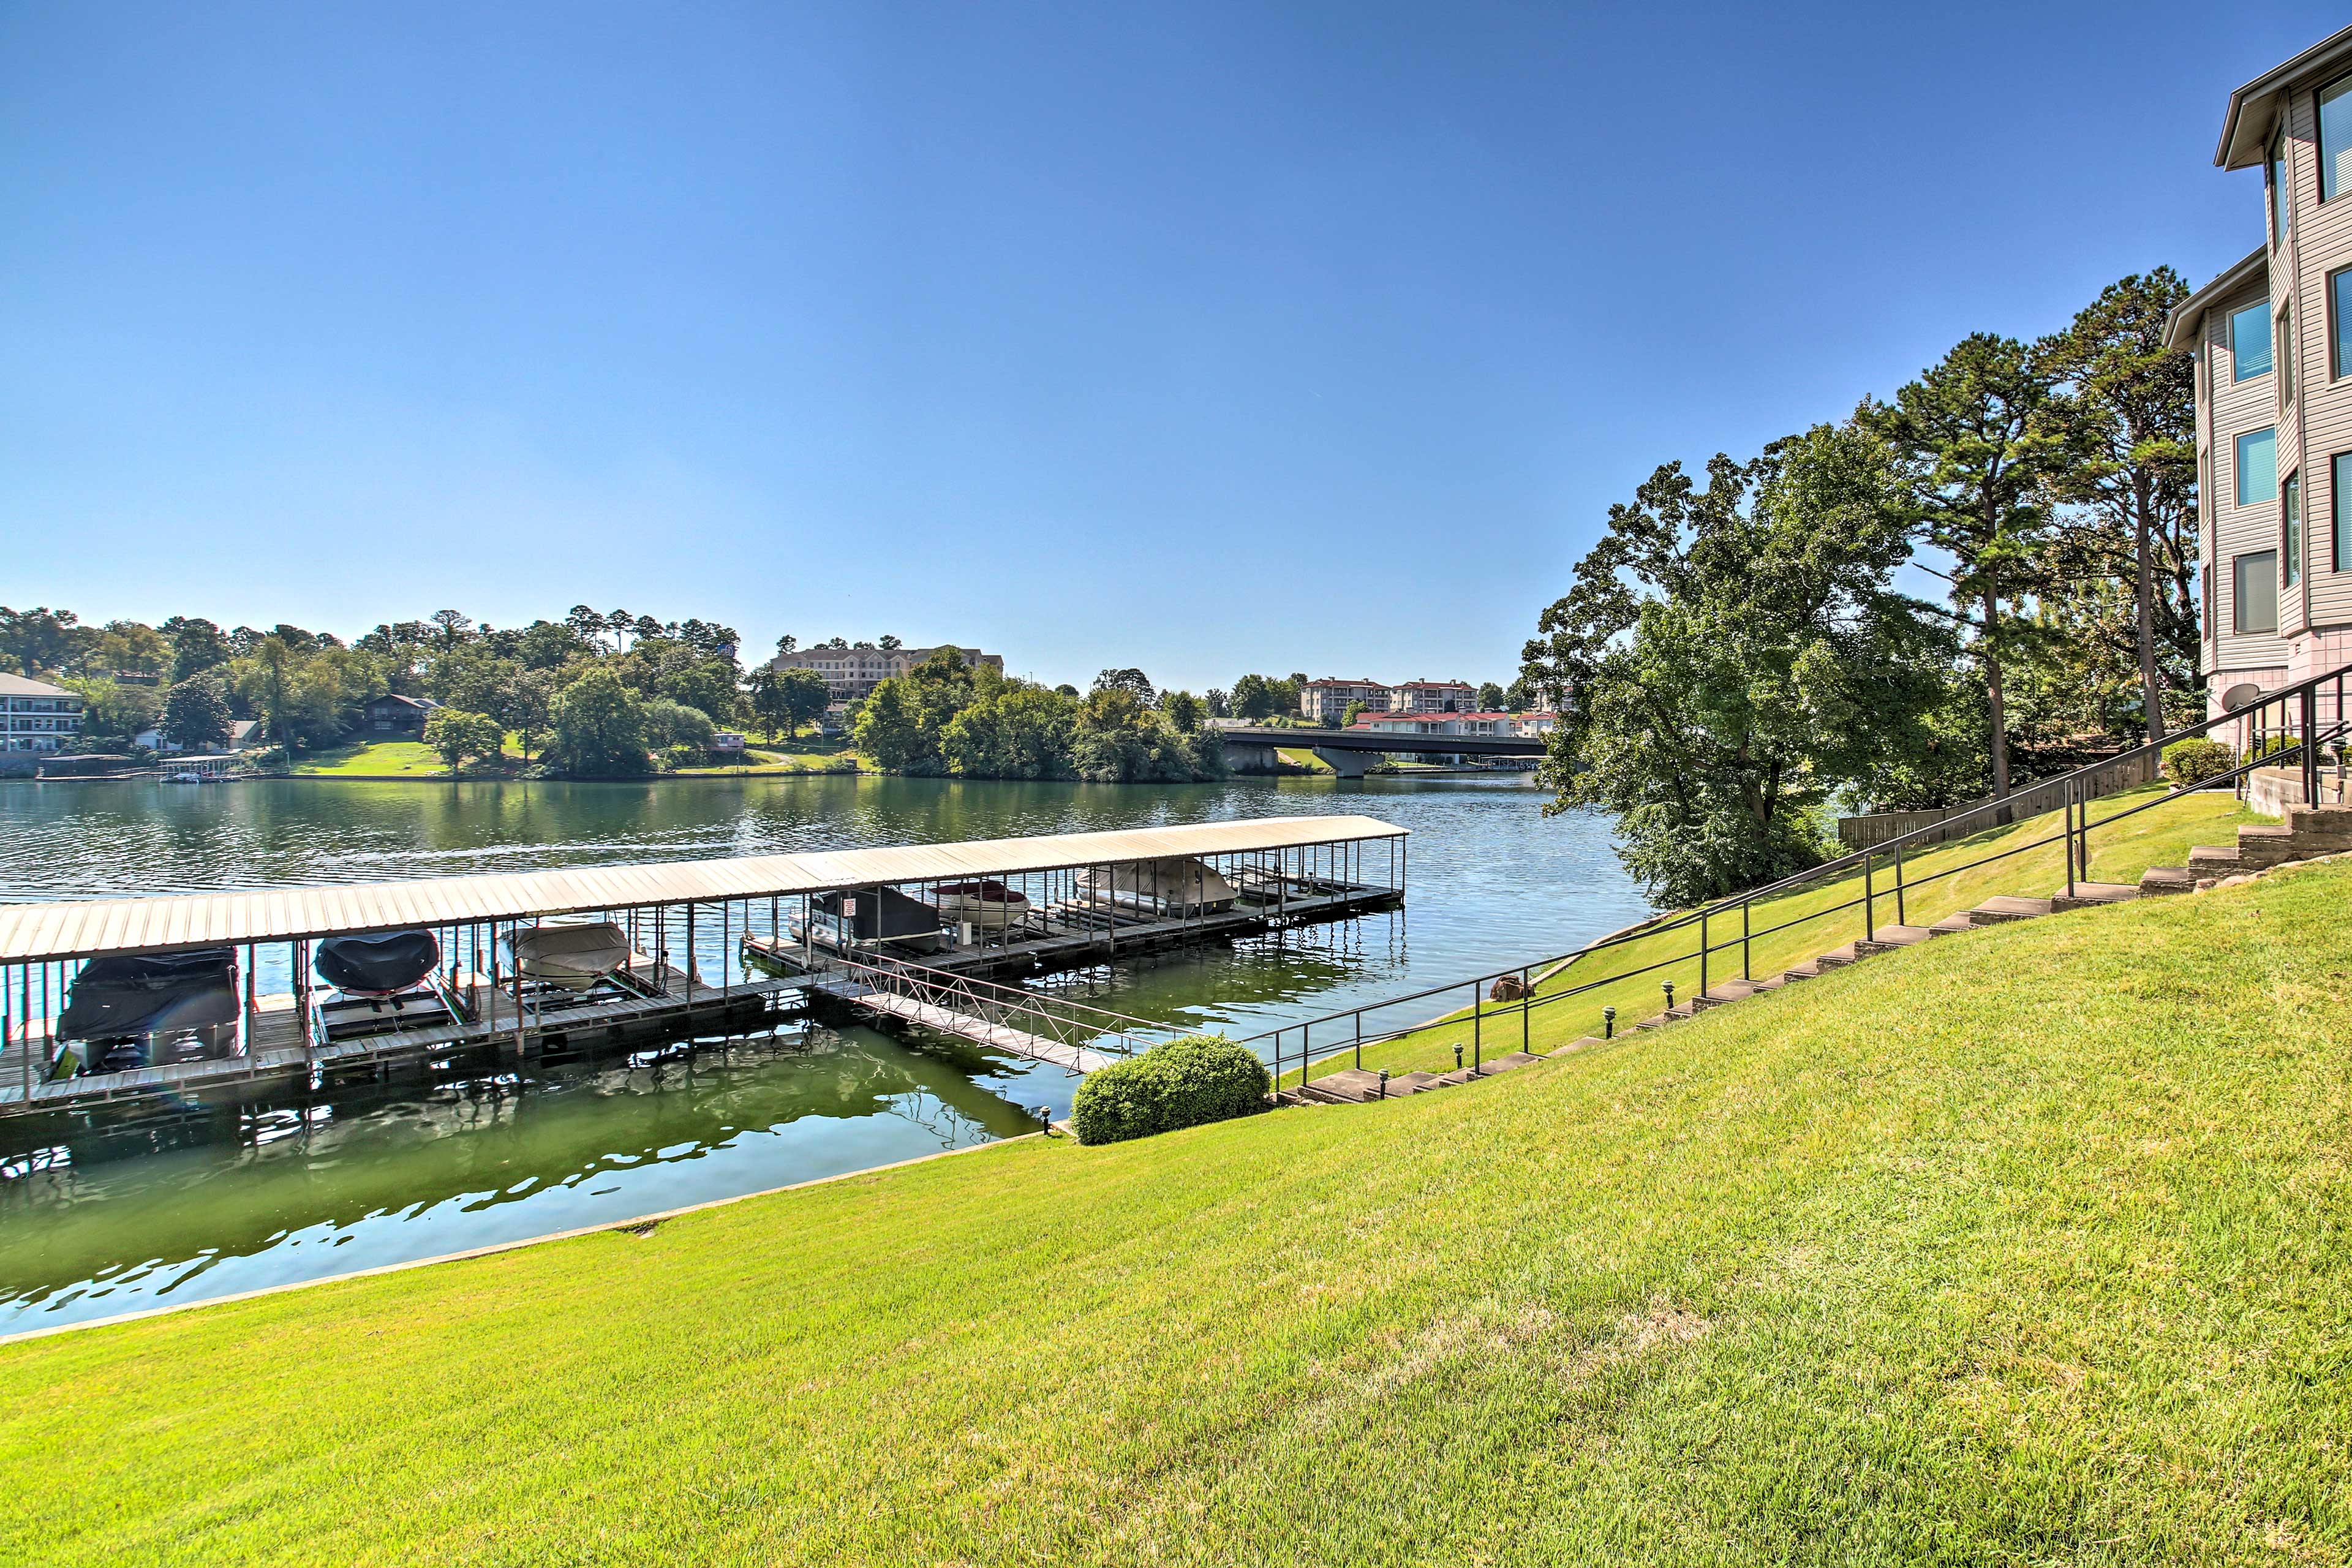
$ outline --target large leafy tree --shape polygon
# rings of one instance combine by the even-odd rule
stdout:
[[[1865,409],[1863,420],[1889,442],[1896,457],[1902,510],[1915,537],[1948,559],[1951,600],[1984,680],[1992,790],[1996,797],[2009,794],[2011,776],[2002,665],[2032,635],[2015,605],[2041,586],[2050,527],[2049,488],[2064,465],[2063,444],[2053,431],[2049,416],[2054,375],[2042,356],[2015,340],[1979,332],[1961,341],[1940,363],[1898,391],[1893,404]]]
[[[188,751],[209,751],[225,747],[229,738],[230,712],[220,685],[208,676],[201,676],[172,686],[164,700],[160,732],[166,741]]]
[[[451,774],[461,773],[467,761],[497,760],[500,757],[504,731],[499,721],[488,714],[444,706],[428,716],[422,737],[425,744],[439,754]]]
[[[169,678],[173,682],[181,682],[228,662],[232,654],[226,634],[216,624],[207,619],[175,616],[163,622],[158,629],[171,646]]]
[[[2121,625],[2129,645],[2118,649],[2137,665],[2144,727],[2149,741],[2162,738],[2165,690],[2194,685],[2200,655],[2194,587],[2199,555],[2196,501],[2194,367],[2189,353],[2165,345],[2165,321],[2190,291],[2173,268],[2161,267],[2112,283],[2062,331],[2044,341],[2040,354],[2061,385],[2048,410],[2047,425],[2061,444],[2053,492],[2069,506],[2049,555],[2048,595],[2087,599],[2085,625],[2097,636],[2116,623],[2095,615],[2106,581],[2128,584],[2131,614]]]
[[[1701,489],[1676,463],[1659,468],[1627,504],[1612,507],[1606,533],[1577,566],[1571,591],[1545,612],[1524,656],[1529,684],[1571,694],[1541,773],[1557,795],[1549,810],[1597,807],[1618,817],[1621,859],[1664,902],[1686,906],[1816,864],[1827,851],[1818,809],[1840,787],[1872,790],[1925,745],[1927,720],[1946,697],[1950,633],[1936,612],[1894,589],[1891,574],[1911,553],[1907,524],[1887,448],[1868,428],[1823,426],[1779,443],[1748,464],[1717,455]]]
[[[592,776],[636,775],[648,771],[646,720],[636,696],[609,669],[599,667],[587,668],[557,696],[551,720],[552,737],[549,752],[569,773]]]

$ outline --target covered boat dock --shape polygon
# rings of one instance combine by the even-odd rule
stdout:
[[[813,1001],[872,1001],[866,1013],[908,1016],[907,996],[920,994],[917,1022],[996,1046],[1017,1037],[1000,1010],[987,1034],[956,1029],[945,986],[973,995],[1012,989],[991,983],[1179,944],[1348,916],[1401,902],[1406,873],[1405,829],[1360,816],[1316,816],[1176,825],[1111,832],[327,886],[0,906],[0,1117],[146,1098],[233,1099],[341,1074],[440,1065],[460,1058],[524,1061],[541,1052],[764,1029]],[[235,955],[236,1020],[198,1035],[142,1037],[128,1052],[83,1061],[59,1026],[78,975],[92,959],[219,951]],[[396,931],[434,932],[442,961],[415,993],[387,1000],[353,1000],[313,981],[313,945],[331,938]],[[605,921],[625,937],[623,960],[593,987],[562,987],[530,977],[503,956],[547,925]],[[855,922],[823,918],[868,892],[944,909],[936,930],[863,940]],[[291,989],[261,993],[257,972],[281,953]],[[1004,912],[960,920],[982,883]],[[1190,894],[1155,898],[1179,865]]]

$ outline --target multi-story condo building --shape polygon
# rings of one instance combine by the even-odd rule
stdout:
[[[779,655],[770,660],[766,668],[775,670],[800,668],[813,669],[825,679],[834,702],[863,700],[882,679],[906,674],[942,647],[953,647],[968,664],[987,666],[1001,675],[1004,668],[1003,657],[953,645],[940,645],[937,647],[884,649],[814,647]]]
[[[83,700],[68,689],[19,676],[0,673],[0,750],[14,752],[56,752],[63,749],[80,727]]]
[[[2228,100],[2215,163],[2225,169],[2260,168],[2263,179],[2264,242],[2188,300],[2167,325],[2169,342],[2195,350],[2200,542],[2203,553],[2204,658],[2213,712],[2352,659],[2352,28],[2347,28],[2236,90]]]
[[[1396,687],[1390,705],[1392,711],[1418,713],[1424,712],[1468,712],[1477,708],[1476,689],[1468,683],[1454,681],[1410,680]]]
[[[1327,679],[1309,681],[1301,689],[1300,710],[1303,716],[1323,723],[1335,724],[1344,720],[1348,707],[1358,703],[1369,710],[1386,711],[1391,708],[1394,694],[1391,687],[1377,681]]]

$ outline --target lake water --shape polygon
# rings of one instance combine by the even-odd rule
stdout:
[[[337,1089],[255,1108],[95,1124],[65,1117],[0,1121],[0,1334],[592,1226],[1030,1131],[1039,1105],[1065,1114],[1076,1082],[1059,1071],[961,1045],[793,1024],[775,1035],[505,1075]],[[0,784],[0,900],[44,900],[400,878],[1075,832],[1248,816],[1360,812],[1412,830],[1404,910],[1142,961],[1058,982],[1130,1015],[1243,1034],[1569,950],[1646,912],[1595,817],[1540,816],[1543,795],[1518,780],[1239,780],[1201,786],[1122,786],[820,776],[626,784],[448,785],[284,781],[200,788],[144,784]],[[710,932],[699,963],[709,974],[730,957]]]

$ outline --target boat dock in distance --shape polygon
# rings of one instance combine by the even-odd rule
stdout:
[[[995,840],[248,891],[0,905],[0,1118],[138,1100],[228,1104],[295,1085],[529,1061],[540,1055],[755,1030],[812,1007],[933,1029],[1084,1072],[1169,1030],[1019,987],[1021,976],[1396,906],[1404,897],[1407,830],[1361,816],[1311,816]],[[291,991],[259,993],[257,963],[281,946]]]

